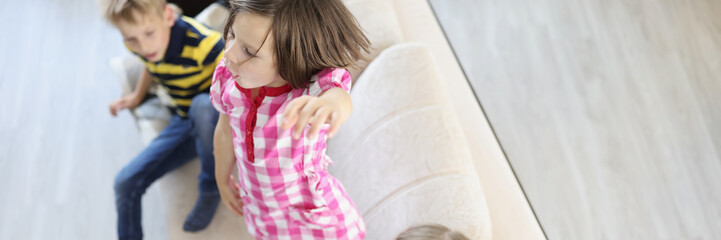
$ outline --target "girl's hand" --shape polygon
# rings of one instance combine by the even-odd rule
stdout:
[[[239,186],[235,181],[232,175],[231,175],[226,183],[222,183],[222,181],[218,181],[217,183],[223,204],[237,214],[243,217],[243,204],[241,200]]]
[[[328,136],[331,137],[337,132],[342,122],[338,116],[341,110],[341,106],[337,104],[320,97],[306,95],[296,98],[289,103],[284,113],[284,120],[281,126],[285,131],[293,127],[292,138],[299,139],[308,123],[311,127],[306,138],[313,139],[318,135],[323,124],[330,123],[330,128],[328,131]]]
[[[109,106],[110,112],[112,116],[116,116],[119,111],[127,108],[132,109],[138,106],[140,102],[137,98],[136,94],[128,94],[112,102]]]

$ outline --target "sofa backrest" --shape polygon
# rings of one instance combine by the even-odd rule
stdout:
[[[364,55],[369,61],[360,60],[355,65],[355,66],[348,68],[354,84],[358,78],[369,63],[379,55],[385,49],[395,44],[403,42],[402,32],[399,25],[394,9],[390,2],[386,0],[345,0],[344,2],[350,12],[354,15],[367,37],[371,43],[371,47],[370,52]]]
[[[490,222],[483,192],[471,158],[469,149],[449,100],[441,78],[426,46],[416,43],[405,43],[389,47],[371,63],[355,85],[351,93],[354,103],[354,112],[335,137],[329,141],[328,152],[334,163],[328,170],[341,181],[361,212],[367,225],[367,239],[392,239],[403,230],[416,224],[439,223],[462,232],[472,239],[491,239]]]

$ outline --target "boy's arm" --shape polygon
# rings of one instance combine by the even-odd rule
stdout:
[[[136,87],[133,93],[136,102],[135,106],[139,105],[145,97],[152,82],[152,77],[147,69],[148,68],[143,67],[143,70],[137,82]]]
[[[132,109],[138,106],[146,96],[149,87],[152,81],[152,78],[150,74],[144,67],[143,70],[138,80],[134,91],[127,95],[123,96],[116,100],[112,102],[109,107],[111,115],[116,116],[119,111],[127,108]]]
[[[296,139],[299,138],[306,125],[310,123],[311,127],[306,138],[312,139],[316,137],[322,125],[326,123],[330,124],[330,128],[328,131],[328,137],[332,137],[343,123],[348,119],[352,112],[352,103],[350,95],[343,88],[334,87],[324,92],[318,97],[308,95],[297,98],[290,102],[284,113],[285,119],[281,127],[286,130],[293,127],[292,137]]]
[[[239,215],[243,215],[242,204],[239,193],[238,187],[232,177],[233,166],[236,161],[233,146],[233,135],[232,130],[229,124],[229,117],[221,112],[215,129],[213,145],[214,143],[215,170],[216,180],[223,203],[229,208]]]

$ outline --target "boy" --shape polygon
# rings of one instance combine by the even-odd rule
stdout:
[[[115,189],[119,239],[142,239],[141,218],[141,197],[150,184],[168,172],[182,165],[197,156],[201,159],[202,172],[199,176],[199,196],[193,210],[186,218],[183,229],[189,232],[201,231],[210,223],[218,205],[219,195],[214,175],[213,136],[218,114],[211,105],[208,94],[214,69],[222,57],[224,45],[221,34],[186,16],[176,16],[172,7],[163,0],[101,0],[104,17],[120,31],[126,47],[143,61],[146,68],[141,75],[134,92],[111,103],[109,107],[113,117],[119,111],[126,108],[132,109],[140,104],[145,97],[151,81],[159,82],[169,93],[175,106],[175,111],[168,126],[134,159],[117,174],[115,181]]]

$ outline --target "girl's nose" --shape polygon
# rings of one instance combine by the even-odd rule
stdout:
[[[237,53],[236,55],[237,50],[236,52],[237,47],[233,40],[228,40],[227,44],[226,45],[224,55],[227,61],[228,60],[230,62],[235,64],[239,62],[239,57]]]

